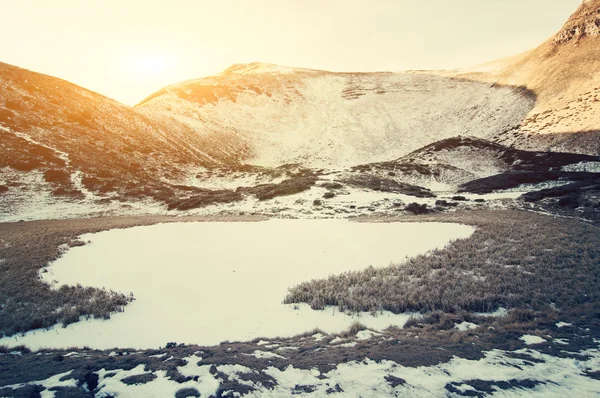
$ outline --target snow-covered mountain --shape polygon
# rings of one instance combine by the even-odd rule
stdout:
[[[462,189],[478,192],[517,186],[523,182],[539,183],[559,179],[570,181],[579,178],[589,181],[590,175],[571,175],[560,168],[598,163],[594,157],[544,156],[545,151],[598,155],[600,151],[600,0],[586,0],[559,33],[534,50],[466,71],[339,73],[258,63],[234,65],[218,75],[173,84],[151,95],[135,107],[129,107],[66,81],[0,63],[0,213],[15,218],[53,207],[52,217],[128,208],[132,214],[149,205],[160,211],[184,211],[218,203],[237,203],[248,199],[266,201],[279,196],[342,185],[347,193],[357,189],[402,193],[418,197],[434,197],[432,191],[447,192]],[[318,203],[323,192],[307,201]],[[523,170],[521,163],[533,166]]]
[[[600,0],[586,0],[568,20],[560,31],[537,48],[520,55],[493,62],[468,72],[461,71],[452,75],[479,81],[494,82],[514,86],[524,86],[536,96],[536,105],[522,122],[519,127],[507,133],[498,135],[497,142],[529,149],[564,151],[569,151],[592,154],[600,154]]]
[[[417,75],[401,73],[339,73],[282,67],[268,64],[235,65],[219,75],[185,82],[169,86],[150,96],[135,108],[141,112],[156,117],[170,118],[183,123],[204,136],[216,131],[233,133],[250,148],[251,155],[247,162],[265,166],[277,166],[289,163],[299,163],[308,167],[334,168],[394,159],[435,141],[463,134],[484,138],[488,138],[515,127],[534,105],[533,97],[524,89],[429,75]]]
[[[180,189],[169,183],[184,178],[190,170],[234,163],[244,158],[246,149],[238,145],[226,131],[203,136],[181,123],[173,123],[144,114],[110,99],[60,79],[0,63],[0,188],[4,201],[0,207],[9,208],[28,199],[44,203],[34,192],[66,199],[88,199],[105,203],[112,198],[134,197],[162,200],[175,195]],[[10,204],[6,203],[6,196],[14,197]]]

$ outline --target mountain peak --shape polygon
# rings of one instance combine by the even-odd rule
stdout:
[[[307,69],[288,67],[270,63],[256,62],[241,64],[235,64],[220,73],[220,75],[243,74],[260,74],[269,73],[288,74],[298,72],[307,72],[312,70]]]
[[[561,44],[573,41],[576,41],[585,37],[600,36],[600,0],[584,0],[581,5],[570,18],[553,40],[554,43]]]

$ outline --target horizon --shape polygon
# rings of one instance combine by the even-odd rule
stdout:
[[[367,4],[360,1],[344,2],[333,0],[325,4],[312,0],[299,5],[291,1],[258,0],[251,5],[241,0],[230,0],[224,2],[177,0],[166,6],[157,0],[142,3],[137,0],[119,4],[115,0],[82,4],[76,0],[63,0],[47,4],[41,0],[29,0],[5,7],[5,21],[0,29],[5,38],[19,31],[19,45],[5,46],[0,53],[0,61],[37,72],[55,76],[94,91],[128,105],[134,105],[163,87],[179,82],[218,74],[232,65],[256,62],[337,72],[363,72],[419,70],[440,70],[468,68],[534,48],[560,29],[582,0],[569,0],[549,3],[541,0],[518,1],[514,0],[482,4],[476,0],[459,0],[449,4],[443,0],[415,3],[405,0],[398,2],[380,0]],[[545,10],[531,23],[531,14],[541,7]],[[418,40],[413,39],[415,30],[420,35]]]

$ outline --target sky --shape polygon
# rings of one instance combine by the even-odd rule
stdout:
[[[415,69],[453,69],[473,66],[533,48],[556,33],[582,0],[167,0],[0,0],[0,61],[62,78],[132,106],[164,86],[180,81],[214,75],[236,63],[260,62],[336,71],[397,71]]]

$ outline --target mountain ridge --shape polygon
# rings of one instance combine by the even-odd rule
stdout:
[[[468,71],[348,72],[331,72],[257,62],[233,65],[217,75],[175,83],[155,92],[133,108],[60,79],[0,63],[0,203],[13,210],[21,200],[34,205],[31,192],[43,192],[48,203],[55,199],[91,203],[100,207],[117,202],[146,201],[173,209],[197,207],[217,202],[240,201],[249,196],[264,198],[310,189],[323,171],[370,170],[364,165],[394,162],[415,176],[395,184],[422,184],[452,189],[472,178],[488,178],[507,169],[496,158],[508,148],[533,151],[571,152],[592,155],[600,154],[600,56],[597,52],[600,0],[584,2],[558,33],[534,50]],[[440,145],[461,136],[471,136],[474,140],[464,140],[455,150],[439,152],[436,165],[428,160],[427,146]],[[383,175],[361,178],[347,177],[360,186],[379,186],[378,179],[390,177]],[[215,183],[215,178],[227,179],[230,173],[238,176],[224,183]],[[433,185],[427,179],[436,174],[442,179]]]

